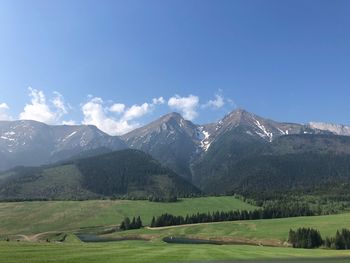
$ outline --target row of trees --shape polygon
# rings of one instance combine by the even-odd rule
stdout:
[[[176,202],[178,201],[177,196],[170,196],[162,197],[153,195],[148,197],[148,201],[153,202],[163,202],[167,203]]]
[[[336,233],[335,237],[328,238],[328,237],[325,239],[324,244],[327,247],[333,249],[343,250],[346,249],[350,249],[350,230],[346,229],[342,229],[340,232],[339,229]]]
[[[341,231],[337,231],[335,237],[327,237],[324,241],[322,238],[318,230],[310,228],[300,228],[295,231],[290,229],[288,241],[292,244],[294,248],[317,248],[323,245],[328,248],[333,249],[342,250],[346,249],[350,249],[350,230],[346,229],[342,229]]]
[[[288,241],[292,244],[294,248],[309,248],[307,249],[316,248],[322,246],[323,242],[322,238],[318,230],[317,230],[310,228],[300,228],[295,231],[291,230],[290,230],[289,234],[289,238]]]
[[[120,226],[120,230],[121,230],[125,231],[123,230],[139,229],[143,226],[142,221],[139,215],[136,219],[134,216],[131,222],[129,217],[127,217],[121,222]]]
[[[240,211],[239,210],[226,212],[224,211],[218,211],[211,213],[199,213],[190,215],[182,216],[175,216],[167,213],[153,218],[151,223],[151,227],[157,227],[177,225],[202,223],[215,222],[229,221],[246,220],[267,219],[288,217],[305,216],[311,216],[315,214],[306,206],[285,206],[284,205],[282,209],[279,205],[274,204],[263,209],[258,209],[251,211],[244,210]]]

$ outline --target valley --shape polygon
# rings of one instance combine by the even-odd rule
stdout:
[[[350,187],[350,137],[346,126],[315,123],[305,124],[282,123],[260,117],[238,108],[215,123],[198,125],[186,120],[179,113],[170,113],[146,125],[121,136],[110,136],[92,126],[52,126],[30,121],[1,122],[0,127],[3,137],[0,141],[1,156],[0,189],[0,256],[7,262],[17,262],[18,258],[26,262],[201,262],[236,262],[240,260],[291,262],[322,262],[343,263],[349,260],[350,252],[322,247],[312,250],[292,248],[288,240],[289,229],[310,228],[319,230],[322,237],[333,237],[338,229],[349,228]],[[180,225],[171,222],[164,227],[150,227],[154,217],[167,215],[187,217],[198,214],[215,214],[219,215],[215,219]],[[120,224],[139,216],[144,227],[122,231]],[[240,219],[224,220],[225,212],[243,211]],[[43,140],[48,147],[40,148]],[[15,250],[16,258],[12,256]]]
[[[0,263],[350,263],[350,0],[283,0],[102,0],[0,0]]]
[[[287,218],[277,219],[211,223],[158,228],[144,228],[119,232],[109,231],[114,227],[126,216],[142,215],[145,226],[149,225],[151,217],[156,214],[167,212],[179,215],[216,210],[241,209],[254,209],[256,208],[232,197],[226,197],[209,197],[182,199],[175,203],[155,203],[147,201],[110,200],[88,201],[60,201],[0,203],[0,231],[1,235],[0,248],[1,258],[7,262],[17,262],[21,260],[27,262],[101,262],[196,262],[200,261],[211,262],[223,261],[228,262],[240,262],[244,260],[258,262],[313,262],[342,263],[348,262],[350,255],[349,251],[318,249],[308,250],[291,248],[286,245],[289,228],[306,227],[318,228],[323,236],[333,235],[337,229],[348,227],[350,220],[350,213],[322,216]],[[202,240],[219,241],[222,245],[208,244],[167,244],[162,239],[166,237],[174,237]],[[84,243],[77,238],[78,233],[95,233],[99,238],[122,241]],[[10,237],[10,241],[4,240]]]

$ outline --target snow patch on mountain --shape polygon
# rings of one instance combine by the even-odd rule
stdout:
[[[14,141],[16,140],[14,138],[10,138],[5,136],[1,136],[0,138],[5,140]]]
[[[62,140],[63,142],[67,140],[71,137],[75,135],[77,132],[78,131],[75,131],[73,132],[67,136],[63,139]]]
[[[265,126],[258,121],[259,120],[254,119],[255,121],[256,126],[262,131],[260,132],[256,131],[256,135],[257,134],[261,137],[266,139],[267,137],[270,142],[272,142],[273,137],[273,133],[268,131]]]
[[[310,122],[309,125],[311,128],[316,129],[327,131],[331,132],[337,135],[350,136],[350,126],[343,125],[339,124],[326,123],[320,122]]]
[[[210,138],[210,133],[208,131],[204,130],[204,128],[205,127],[202,126],[198,127],[198,134],[197,136],[199,140],[199,147],[205,151],[206,152],[209,148],[211,144]]]

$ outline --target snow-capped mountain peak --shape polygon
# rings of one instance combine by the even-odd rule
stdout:
[[[50,126],[36,121],[0,121],[0,170],[6,169],[20,165],[39,165],[46,164],[68,158],[85,151],[104,147],[115,150],[127,148],[125,144],[119,137],[109,136],[98,129],[94,126],[88,125],[77,125],[73,126],[63,125]]]
[[[350,126],[343,125],[339,124],[326,123],[322,122],[310,122],[309,124],[310,128],[326,131],[328,131],[336,135],[350,136]]]

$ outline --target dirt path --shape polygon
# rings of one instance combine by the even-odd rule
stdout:
[[[156,230],[169,229],[183,227],[189,227],[199,225],[207,225],[223,223],[224,222],[209,222],[207,223],[201,223],[189,224],[175,225],[171,226],[157,227],[144,227],[147,229],[152,230]],[[234,221],[224,221],[227,222],[236,222]]]
[[[44,232],[33,235],[26,235],[20,234],[16,235],[16,237],[20,237],[21,238],[25,241],[32,242],[36,242],[40,240],[40,237],[48,234],[58,234],[62,232],[56,231],[47,231],[49,232]]]

